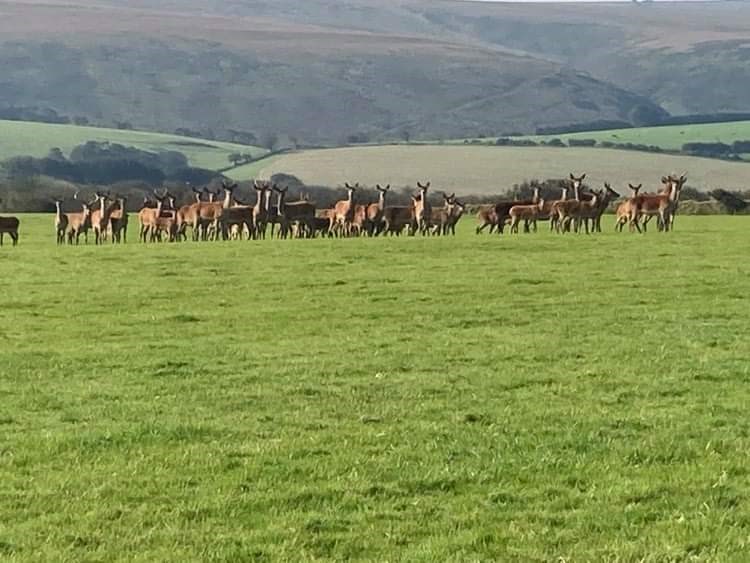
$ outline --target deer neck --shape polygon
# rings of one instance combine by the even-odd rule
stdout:
[[[225,194],[222,206],[225,210],[231,207],[232,199],[232,192],[228,190],[225,190]]]
[[[381,212],[384,209],[385,197],[385,192],[381,191],[379,195],[378,207]]]

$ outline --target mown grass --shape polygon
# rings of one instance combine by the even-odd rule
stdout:
[[[23,155],[43,157],[54,147],[60,148],[67,156],[74,147],[88,141],[109,142],[121,144],[151,151],[178,151],[185,154],[192,166],[216,170],[229,166],[228,156],[233,153],[251,153],[255,158],[267,153],[265,149],[223,142],[150,132],[112,129],[69,125],[0,120],[0,159]]]
[[[581,148],[396,145],[301,151],[282,155],[264,162],[258,175],[266,179],[279,172],[295,175],[309,185],[340,185],[345,179],[373,186],[377,183],[414,187],[417,181],[431,180],[434,189],[465,194],[498,194],[525,180],[556,178],[567,178],[570,173],[587,173],[587,182],[601,187],[604,182],[609,182],[625,196],[628,182],[643,183],[645,188],[655,192],[660,186],[659,179],[665,174],[687,172],[689,186],[706,190],[718,188],[736,189],[745,187],[750,167],[747,163],[701,158],[598,148]]]
[[[609,219],[601,236],[475,236],[468,220],[457,238],[427,239],[278,241],[146,246],[56,248],[50,217],[23,217],[22,246],[0,250],[0,402],[0,555],[10,561],[241,561],[245,560],[502,561],[742,561],[750,543],[748,398],[750,313],[746,218],[678,218],[676,231],[668,235],[614,235]]]

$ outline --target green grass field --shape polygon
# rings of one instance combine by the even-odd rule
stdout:
[[[465,220],[456,238],[423,238],[247,242],[111,247],[55,247],[51,216],[23,216],[21,246],[0,248],[0,273],[4,281],[0,309],[0,559],[11,561],[247,561],[252,560],[507,561],[744,561],[750,544],[750,391],[750,317],[747,218],[678,218],[673,234],[615,235],[609,216],[601,236],[567,235],[474,236],[472,219]]]
[[[632,128],[553,135],[532,135],[519,138],[530,139],[539,142],[557,138],[566,142],[571,139],[594,139],[598,142],[610,141],[616,143],[632,143],[658,146],[666,150],[680,150],[685,143],[696,142],[721,142],[730,144],[736,141],[750,140],[750,121],[737,121],[734,122]],[[464,143],[462,139],[453,143]],[[474,139],[480,141],[487,141],[487,139]]]
[[[183,152],[193,166],[215,170],[229,166],[228,156],[233,153],[250,153],[256,157],[266,153],[265,149],[230,143],[158,133],[66,125],[0,120],[0,160],[19,155],[45,156],[51,148],[58,147],[67,155],[76,146],[92,140],[101,142],[108,141],[151,151],[163,151],[170,150]]]

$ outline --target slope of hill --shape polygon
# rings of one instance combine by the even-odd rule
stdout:
[[[627,182],[643,183],[646,189],[657,189],[663,174],[687,172],[690,186],[702,190],[721,188],[733,189],[744,188],[750,169],[749,164],[699,158],[605,149],[567,148],[447,146],[385,146],[305,151],[276,157],[268,161],[260,170],[260,176],[266,178],[280,172],[295,175],[307,184],[337,186],[346,181],[369,185],[389,183],[395,186],[414,186],[417,181],[431,180],[435,190],[445,190],[462,194],[495,194],[506,190],[515,184],[532,179],[565,178],[570,173],[587,173],[587,181],[597,187],[608,181],[623,194],[627,193]]]
[[[434,138],[533,129],[537,126],[600,119],[628,119],[633,112],[660,113],[660,108],[645,97],[566,69],[562,65],[494,46],[478,44],[446,35],[428,35],[417,29],[411,33],[375,32],[303,24],[285,17],[285,11],[267,2],[263,17],[218,15],[211,13],[155,11],[135,8],[30,4],[6,1],[2,6],[0,64],[6,71],[0,83],[0,96],[4,105],[51,108],[67,116],[83,116],[97,123],[127,121],[140,129],[171,131],[181,127],[215,134],[232,129],[253,133],[258,138],[268,133],[285,134],[309,142],[340,142],[350,135],[361,134],[374,139],[408,137]],[[375,22],[380,9],[369,3]],[[389,18],[408,13],[400,6]]]
[[[67,154],[76,146],[88,141],[111,142],[154,152],[167,151],[179,151],[185,155],[192,166],[215,170],[229,166],[228,156],[233,153],[249,153],[257,158],[268,152],[262,148],[222,142],[158,133],[65,125],[0,120],[0,161],[13,156],[25,155],[44,157],[52,147],[57,147]]]

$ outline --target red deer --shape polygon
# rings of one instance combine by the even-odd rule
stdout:
[[[55,199],[54,201],[56,208],[55,224],[56,240],[58,245],[64,244],[69,221],[67,215],[63,213],[61,207],[63,201]]]
[[[427,196],[427,192],[431,184],[430,182],[423,184],[417,181],[417,186],[419,189],[419,195],[415,198],[413,198],[415,211],[414,210],[414,215],[416,231],[420,232],[423,235],[429,234],[430,224],[432,209]]]
[[[455,229],[458,222],[463,215],[465,211],[466,205],[454,198],[454,209],[449,223],[445,234],[449,234],[446,232],[449,231],[454,237],[456,233]]]
[[[271,187],[267,184],[260,186],[256,180],[253,185],[256,192],[257,200],[253,208],[254,238],[266,238],[267,228],[269,220],[269,208],[268,201],[270,198]],[[273,236],[273,225],[272,227],[272,238]]]
[[[85,234],[90,226],[90,208],[88,204],[84,203],[82,205],[82,211],[77,213],[67,213],[66,215],[68,219],[68,244],[73,244],[74,239],[77,246],[79,243],[81,234]]]
[[[347,194],[347,199],[338,201],[334,206],[334,214],[331,220],[332,222],[330,228],[331,232],[339,236],[349,236],[354,213],[353,195],[359,187],[358,183],[353,186],[349,185],[349,183],[345,183]]]
[[[601,225],[601,218],[608,208],[610,203],[615,199],[620,197],[619,193],[612,189],[610,184],[605,182],[604,186],[605,190],[599,200],[598,209],[596,215],[593,219],[593,224],[592,228],[594,232],[602,232]]]
[[[112,241],[114,243],[126,243],[127,239],[128,215],[126,205],[127,200],[126,197],[118,195],[116,198],[117,206],[110,214],[110,229]]]
[[[198,240],[200,236],[200,231],[199,208],[202,201],[202,196],[207,190],[200,191],[192,187],[195,200],[193,203],[181,206],[177,211],[177,237],[181,240],[187,240],[187,226],[191,227],[192,231],[192,237],[194,241]]]
[[[450,229],[458,208],[455,201],[455,194],[449,195],[443,193],[444,206],[439,208],[432,208],[430,217],[431,231],[432,235],[447,235]]]
[[[518,205],[533,205],[538,203],[538,191],[535,191],[535,196],[530,200],[502,201],[495,204],[494,209],[494,214],[497,219],[498,234],[503,234],[505,224],[509,219],[509,212],[512,207]]]
[[[585,228],[586,234],[589,234],[589,220],[594,221],[599,212],[600,202],[600,198],[602,197],[603,191],[592,191],[590,199],[581,201],[579,206],[574,210],[572,218],[575,232],[580,233],[582,224]]]
[[[580,190],[582,183],[586,176],[586,174],[576,178],[571,172],[570,178],[575,199],[558,202],[553,208],[557,213],[556,231],[560,232],[566,232],[570,230],[570,226],[581,203]]]
[[[635,198],[637,198],[639,191],[642,187],[642,183],[635,187],[633,184],[629,184],[629,187],[632,192],[632,197],[619,204],[616,211],[616,216],[615,229],[621,232],[625,224],[629,223],[633,208]],[[631,223],[630,230],[632,231],[635,229]]]
[[[486,227],[490,227],[489,233],[492,234],[498,226],[498,216],[496,211],[496,207],[493,203],[492,205],[484,205],[480,206],[477,216],[478,224],[475,231],[478,234],[482,233]]]
[[[11,236],[13,246],[18,245],[19,236],[18,232],[19,230],[20,222],[18,218],[10,216],[8,217],[0,217],[0,246],[2,246],[5,233]]]
[[[634,202],[631,210],[631,223],[641,233],[639,221],[642,216],[657,216],[659,221],[659,230],[667,231],[671,229],[674,214],[676,210],[679,199],[680,192],[686,180],[686,176],[682,174],[679,178],[671,176],[661,178],[662,182],[665,186],[661,194],[642,194],[634,198]],[[647,223],[644,219],[644,230]]]
[[[162,196],[153,191],[156,203],[156,207],[152,207],[148,199],[144,199],[144,207],[138,212],[140,227],[139,239],[144,243],[156,240],[159,229],[159,220],[164,206],[164,202],[167,198],[166,190]]]
[[[108,206],[106,201],[111,199],[108,194],[96,192],[95,204],[91,206],[91,225],[94,232],[96,245],[105,243],[107,230],[109,226],[109,217],[114,207],[114,202]]]
[[[400,236],[405,228],[411,229],[415,222],[415,208],[416,200],[412,197],[412,205],[408,206],[389,206],[384,209],[383,217],[384,225],[383,232],[386,234]]]
[[[224,226],[232,236],[233,239],[241,239],[244,232],[247,234],[248,240],[252,240],[254,236],[255,227],[253,218],[254,214],[254,206],[234,198],[234,202],[231,208],[225,209],[222,215],[222,222]]]
[[[288,190],[288,186],[282,189],[275,185],[271,188],[278,194],[277,207],[277,212],[279,224],[279,236],[285,238],[291,235],[291,228],[294,223],[298,224],[300,235],[310,237],[314,236],[315,230],[315,214],[316,212],[314,203],[304,200],[300,200],[292,202],[286,202],[286,197]],[[336,213],[335,210],[329,222],[329,227]]]
[[[384,219],[385,199],[387,194],[390,189],[390,183],[384,188],[377,184],[376,189],[379,193],[379,197],[378,202],[367,205],[366,216],[366,231],[369,236],[377,236],[383,231],[384,225]]]
[[[544,207],[544,200],[540,199],[537,203],[525,205],[514,205],[509,211],[509,215],[511,219],[510,230],[510,234],[514,233],[518,234],[519,230],[518,229],[519,222],[523,219],[525,223],[533,227],[533,231],[537,232],[537,220]]]

